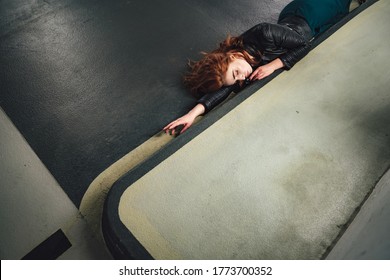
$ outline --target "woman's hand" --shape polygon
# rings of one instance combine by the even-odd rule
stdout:
[[[174,135],[179,131],[175,130],[180,126],[184,126],[179,132],[179,134],[183,133],[186,130],[192,125],[195,119],[195,118],[187,113],[187,114],[181,117],[174,121],[173,121],[163,128],[164,132],[168,134]]]
[[[170,123],[163,128],[164,132],[168,134],[175,135],[177,131],[176,130],[179,126],[183,126],[183,128],[179,131],[178,135],[186,131],[193,123],[196,117],[204,113],[205,111],[205,107],[201,104],[197,104],[193,109],[183,116]]]
[[[276,70],[283,67],[284,66],[282,61],[278,58],[269,63],[261,66],[256,69],[250,76],[250,80],[253,81],[262,79],[270,75]]]

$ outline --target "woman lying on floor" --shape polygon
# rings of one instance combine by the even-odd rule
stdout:
[[[183,79],[193,94],[201,97],[195,107],[183,116],[165,126],[163,130],[167,133],[175,134],[178,127],[183,126],[180,133],[186,131],[192,124],[197,116],[205,114],[223,101],[231,92],[236,91],[253,81],[265,78],[278,69],[283,68],[287,70],[291,68],[310,51],[310,43],[313,38],[324,31],[348,14],[351,0],[293,0],[281,11],[277,24],[265,23],[260,23],[237,37],[229,37],[220,44],[219,48],[209,53],[204,53],[202,60],[190,64],[191,70]],[[359,1],[360,4],[365,1]]]

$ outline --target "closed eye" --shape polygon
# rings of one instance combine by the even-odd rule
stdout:
[[[240,71],[237,70],[233,71],[233,79],[236,80],[237,75],[238,77],[239,72]]]

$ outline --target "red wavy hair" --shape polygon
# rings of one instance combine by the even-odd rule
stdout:
[[[190,72],[185,75],[183,81],[193,94],[202,94],[218,90],[224,85],[223,80],[229,64],[232,60],[232,56],[242,56],[247,62],[253,66],[260,62],[248,54],[244,49],[242,39],[239,37],[234,37],[228,36],[227,39],[222,42],[217,49],[209,53],[204,52],[200,53],[204,56],[198,61],[189,61]]]

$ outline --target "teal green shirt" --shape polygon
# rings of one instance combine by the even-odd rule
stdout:
[[[302,17],[306,20],[312,31],[313,37],[323,32],[338,21],[349,12],[349,7],[351,0],[294,0],[287,5],[282,11],[279,17],[279,20],[288,16],[298,16]]]

